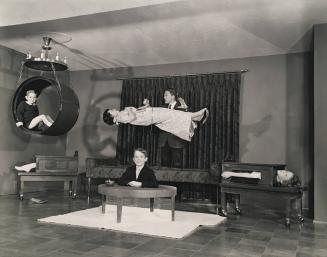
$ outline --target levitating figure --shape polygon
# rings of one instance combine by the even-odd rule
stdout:
[[[107,109],[103,114],[103,118],[104,122],[110,125],[122,123],[128,123],[134,125],[140,126],[144,126],[155,125],[160,129],[166,131],[175,135],[187,141],[191,141],[192,136],[194,135],[194,131],[197,126],[197,122],[205,123],[208,117],[209,113],[207,108],[202,109],[197,112],[188,112],[180,111],[166,108],[154,107],[150,107],[147,102],[146,105],[139,108],[131,107],[127,107],[123,110],[119,111],[115,109]]]
[[[52,119],[49,115],[39,114],[39,112],[38,108],[36,104],[37,96],[34,90],[28,90],[25,97],[26,101],[24,101],[20,102],[17,108],[17,118],[18,122],[16,124],[17,127],[23,126],[29,129],[34,130],[43,130],[49,127],[53,124],[54,121]]]

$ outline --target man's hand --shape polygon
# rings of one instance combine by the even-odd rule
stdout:
[[[179,97],[178,100],[180,102],[180,106],[179,107],[183,109],[186,109],[187,111],[188,107],[185,102],[183,98]]]
[[[143,101],[143,105],[146,106],[150,106],[149,101],[146,97]]]
[[[23,122],[17,122],[16,125],[18,127],[23,126]]]
[[[142,187],[142,182],[134,181],[132,181],[128,183],[129,186],[136,187]]]

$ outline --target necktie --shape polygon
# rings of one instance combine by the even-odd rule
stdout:
[[[137,180],[140,172],[140,169],[138,167],[136,170],[136,178]]]

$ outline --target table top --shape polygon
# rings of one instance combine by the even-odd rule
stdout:
[[[124,198],[149,198],[166,197],[170,197],[175,196],[177,192],[177,188],[172,186],[165,185],[161,185],[160,184],[158,188],[142,188],[126,186],[109,186],[105,184],[103,184],[98,186],[98,191],[99,193],[104,195],[117,197]]]

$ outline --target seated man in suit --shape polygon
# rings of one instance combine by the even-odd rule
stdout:
[[[158,183],[154,174],[154,173],[155,172],[146,165],[147,157],[147,151],[141,148],[138,148],[134,150],[134,155],[133,160],[135,164],[134,166],[128,167],[121,177],[117,182],[119,185],[126,186],[128,185],[134,187],[145,187],[156,188],[158,187]]]

